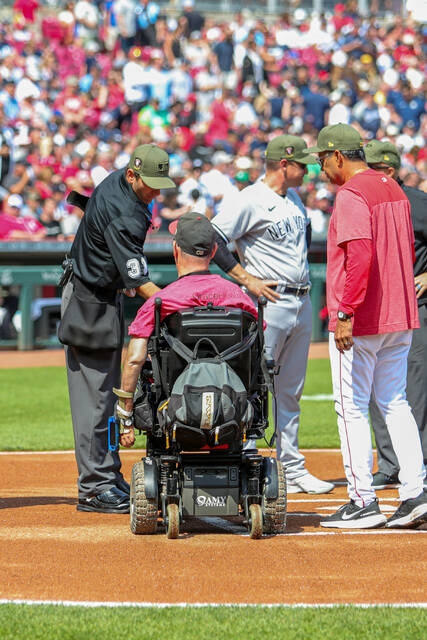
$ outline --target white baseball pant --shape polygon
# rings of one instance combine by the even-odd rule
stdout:
[[[265,332],[265,349],[267,358],[272,357],[278,370],[278,374],[274,376],[274,384],[275,394],[273,400],[273,413],[275,420],[277,457],[283,464],[288,479],[295,479],[307,473],[304,456],[299,450],[298,437],[300,414],[300,400],[304,386],[311,334],[312,320],[312,308],[309,294],[299,297],[292,294],[282,294],[276,303],[268,303],[265,312],[265,318],[267,325]]]

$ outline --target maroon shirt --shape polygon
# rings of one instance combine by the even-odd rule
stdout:
[[[135,319],[129,327],[129,335],[141,338],[149,338],[153,332],[154,326],[155,299],[160,297],[162,301],[161,314],[161,322],[169,315],[181,309],[189,307],[204,306],[211,302],[217,306],[228,306],[241,309],[250,313],[257,319],[257,310],[250,297],[243,292],[238,285],[218,275],[205,272],[197,272],[183,276],[149,298],[140,308]]]

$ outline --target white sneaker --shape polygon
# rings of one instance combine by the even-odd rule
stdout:
[[[307,472],[303,475],[296,478],[287,479],[287,494],[297,493],[320,494],[329,493],[336,486],[332,483],[328,482],[319,479]]]

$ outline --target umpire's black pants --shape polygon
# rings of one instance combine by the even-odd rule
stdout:
[[[120,474],[121,463],[119,455],[108,450],[108,418],[114,414],[115,397],[111,388],[120,386],[122,345],[114,351],[98,350],[89,351],[65,346],[69,394],[75,445],[75,454],[78,470],[78,488],[79,498],[90,497],[116,486],[116,481],[123,476]],[[62,315],[67,307],[73,290],[72,280],[64,288],[62,299]],[[122,320],[123,312],[121,299],[118,311]]]

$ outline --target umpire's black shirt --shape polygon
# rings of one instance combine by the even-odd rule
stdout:
[[[410,203],[411,209],[411,215],[415,239],[415,254],[414,275],[418,275],[427,272],[427,194],[420,190],[400,183],[402,188]],[[418,306],[427,304],[427,291],[418,300]]]
[[[126,179],[126,168],[115,171],[104,179],[94,191],[88,202],[71,249],[71,256],[73,263],[74,274],[90,287],[106,289],[111,291],[124,288],[135,288],[149,282],[147,262],[143,252],[146,235],[150,225],[151,215],[147,206],[139,200]]]

